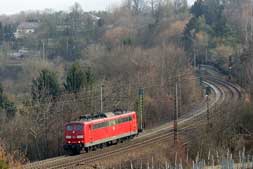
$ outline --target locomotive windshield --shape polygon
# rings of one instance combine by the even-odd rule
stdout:
[[[76,130],[79,131],[83,130],[83,125],[81,124],[77,124],[76,126]]]
[[[69,124],[66,126],[66,130],[69,131],[75,130],[78,131],[82,131],[83,129],[83,125],[81,124]]]
[[[73,125],[67,125],[66,130],[68,131],[72,131],[73,129]]]

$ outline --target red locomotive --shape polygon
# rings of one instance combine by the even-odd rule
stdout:
[[[136,112],[122,111],[114,111],[116,112],[98,113],[94,115],[90,115],[80,116],[80,120],[72,122],[65,124],[65,131],[64,135],[65,139],[64,150],[71,154],[79,154],[82,149],[83,149],[87,152],[94,149],[99,148],[115,143],[121,142],[128,139],[132,138],[138,134],[138,127],[137,116]]]

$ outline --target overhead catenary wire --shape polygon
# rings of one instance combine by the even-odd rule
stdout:
[[[75,94],[64,93],[55,97],[49,97],[45,99],[37,105],[29,105],[31,106],[26,105],[26,107],[38,106],[49,105],[47,104],[51,102],[58,103],[63,103],[61,104],[68,103],[72,103],[74,99],[75,102],[79,102],[83,101],[87,99],[92,100],[90,99],[96,100],[97,98],[97,96],[89,96],[89,93],[93,92],[94,93],[98,92],[96,91],[100,88],[97,84],[97,86],[92,87],[92,89],[85,89],[79,93]],[[140,83],[131,83],[131,84],[126,86],[125,84],[117,84],[117,86],[108,86],[104,85],[104,89],[105,98],[109,96],[106,96],[107,91],[112,91],[112,93],[119,93],[120,91],[124,91],[124,89],[129,87],[134,88],[134,94],[138,89],[138,87]],[[160,88],[161,86],[160,81],[155,81],[157,82],[150,82],[149,85],[143,87],[144,89],[148,89],[158,87]],[[23,105],[24,103],[23,99],[24,100],[32,102],[31,98],[30,100],[24,99],[20,97],[20,98],[16,99],[20,101],[18,101],[14,102],[18,105]],[[128,97],[129,96],[118,97],[117,95],[117,98],[122,99],[124,99]],[[198,78],[189,78],[187,79],[183,79],[186,80],[194,80]],[[181,77],[183,76],[190,75],[187,73],[180,75]],[[175,76],[177,77],[170,78],[170,80],[177,78],[179,76]],[[63,98],[65,99],[61,100],[59,100]],[[71,99],[66,99],[66,98],[70,98]]]

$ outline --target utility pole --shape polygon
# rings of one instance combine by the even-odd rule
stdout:
[[[207,117],[208,127],[210,124],[210,118],[209,105],[209,95],[206,95],[207,99]]]
[[[178,86],[178,117],[179,119],[181,115],[182,101],[182,88],[181,77],[179,77]]]
[[[68,59],[69,55],[69,39],[67,39],[66,46],[66,56]]]
[[[101,84],[101,107],[100,111],[103,112],[103,84]]]
[[[208,51],[206,46],[205,55],[205,64],[207,64],[207,59]]]
[[[211,92],[211,88],[210,87],[206,87],[206,95],[207,109],[207,120],[208,124],[207,124],[209,129],[210,126],[211,128],[210,123],[210,115],[209,102],[209,95]]]
[[[196,52],[195,48],[193,49],[194,55],[194,68],[196,71]]]
[[[229,56],[229,68],[228,66],[229,70],[229,80],[231,80],[232,76],[232,56]]]
[[[143,131],[144,127],[143,126],[143,120],[144,104],[144,88],[139,88],[139,97],[138,112],[139,121],[138,125],[139,131]]]
[[[45,43],[43,39],[42,43],[43,49],[42,53],[43,57],[42,55],[43,58],[43,61],[45,61]]]
[[[178,116],[178,82],[176,81],[175,91],[174,106],[175,106],[174,111],[174,144],[178,143],[177,142],[177,135],[178,125],[177,127],[178,123],[177,124]]]

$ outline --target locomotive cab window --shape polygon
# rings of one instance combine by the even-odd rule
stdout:
[[[83,125],[81,124],[77,124],[76,127],[77,132],[78,131],[82,131],[83,129]]]
[[[66,128],[67,131],[72,131],[73,130],[73,126],[71,125],[67,125]]]

